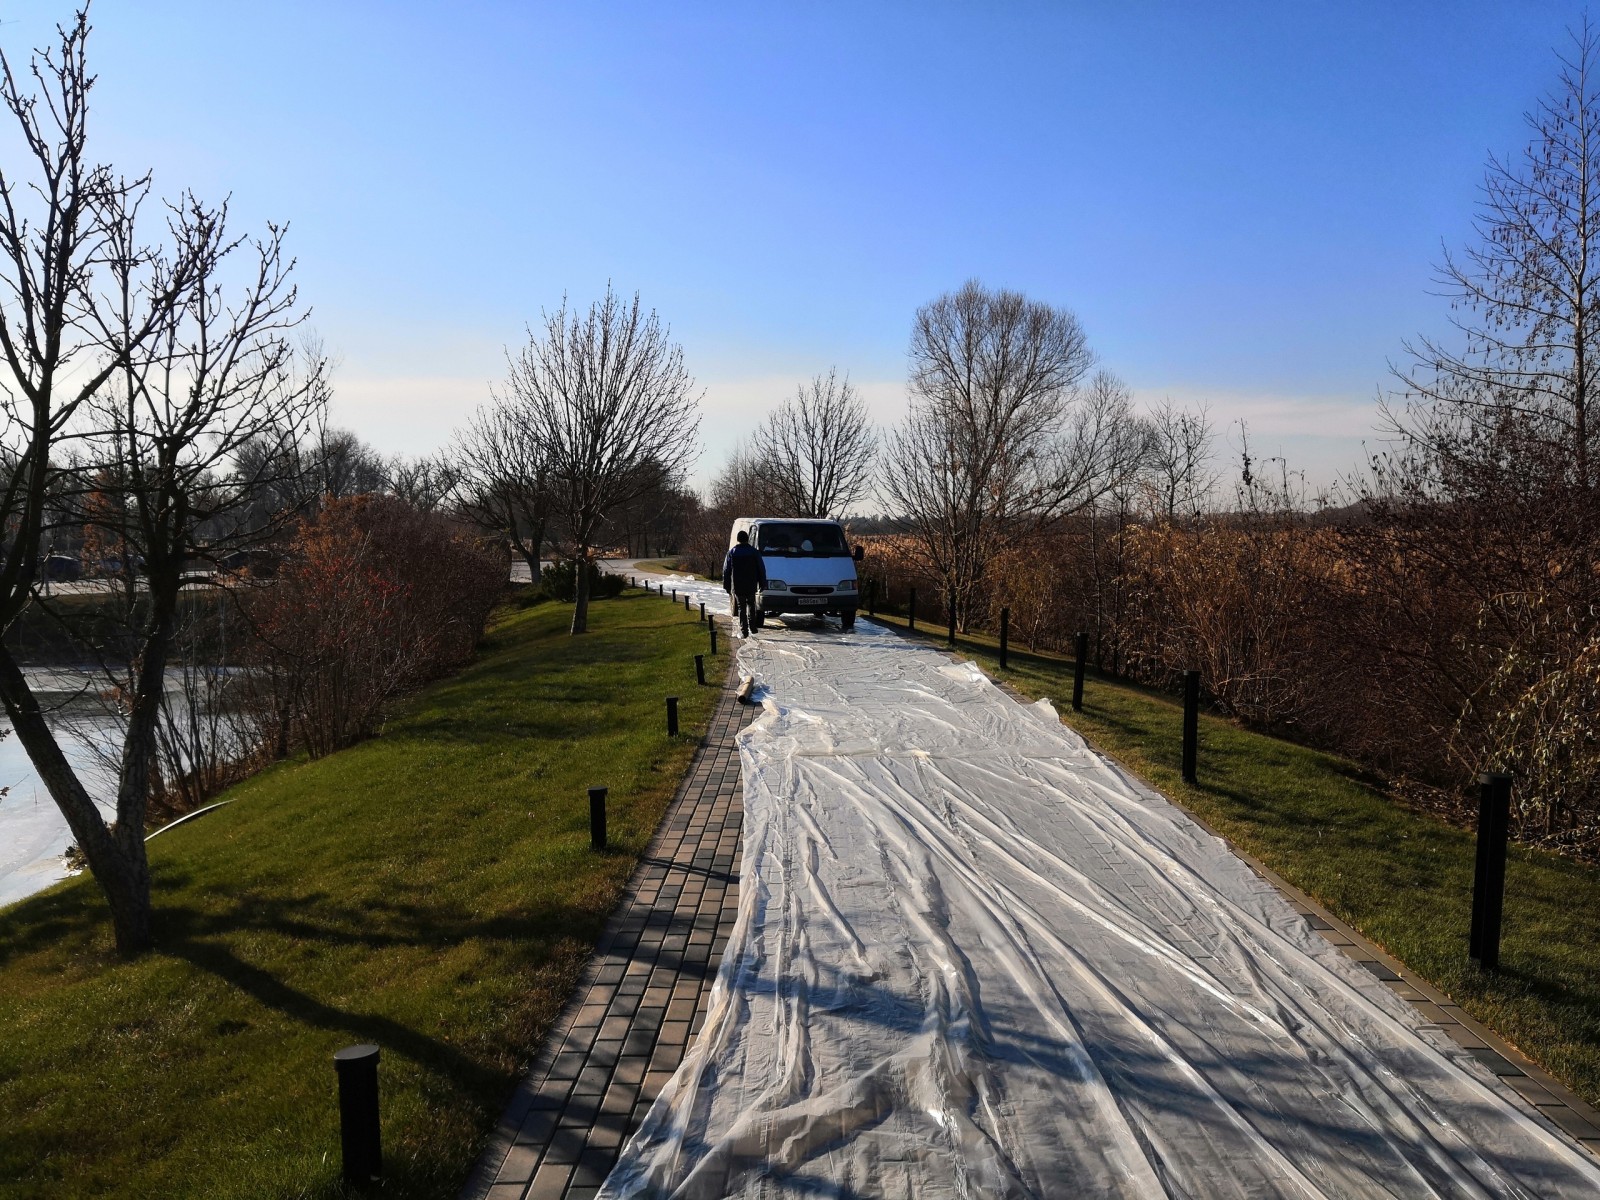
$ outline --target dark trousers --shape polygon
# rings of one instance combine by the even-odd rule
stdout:
[[[733,594],[741,635],[748,637],[753,622],[756,597],[754,591],[748,594],[735,591]]]

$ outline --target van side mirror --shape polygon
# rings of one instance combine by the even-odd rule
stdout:
[[[855,561],[859,562],[863,560],[864,556],[864,544],[856,544],[853,550],[853,557]]]

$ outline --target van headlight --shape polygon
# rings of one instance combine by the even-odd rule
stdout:
[[[837,591],[853,592],[857,590],[857,582],[855,578],[840,580]]]
[[[785,581],[772,579],[769,579],[765,586],[765,590],[772,591],[788,591],[788,585]]]

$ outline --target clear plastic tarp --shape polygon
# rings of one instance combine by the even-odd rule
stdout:
[[[1362,968],[1327,943],[1219,840],[1089,749],[1045,704],[1017,704],[976,670],[863,621],[850,635],[806,621],[741,643],[740,671],[758,679],[766,712],[741,738],[746,813],[739,913],[702,1030],[603,1188],[602,1197],[1328,1197],[1592,1197],[1600,1194],[1600,1174],[1585,1154]]]

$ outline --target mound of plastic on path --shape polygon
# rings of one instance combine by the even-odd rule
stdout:
[[[742,736],[746,821],[740,912],[700,1036],[603,1188],[606,1197],[1350,1197],[1600,1196],[1600,1170],[1366,972],[1317,937],[1268,885],[1171,805],[1131,783],[1058,723],[1048,705],[1018,706],[973,669],[865,624],[852,634],[807,627],[774,630],[742,645],[740,667],[765,685],[767,713]]]

